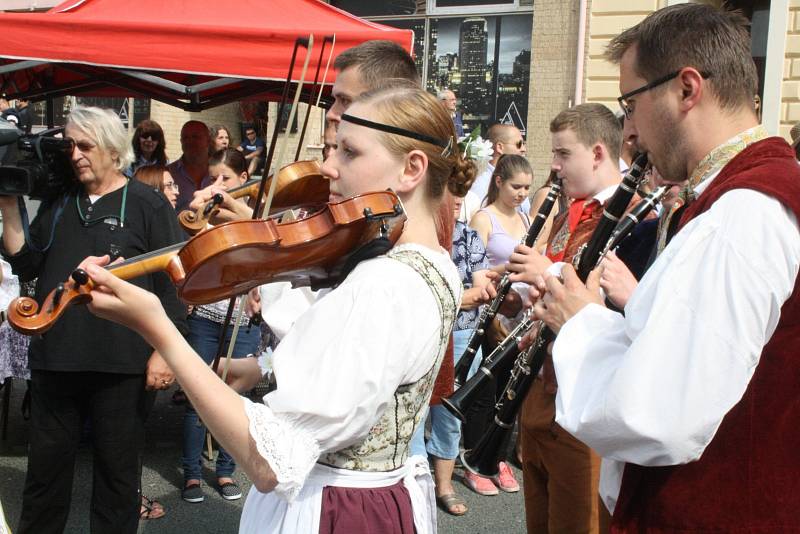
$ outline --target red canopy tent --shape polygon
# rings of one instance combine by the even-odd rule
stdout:
[[[410,52],[414,33],[365,21],[317,0],[238,0],[233,4],[221,4],[216,0],[69,0],[45,13],[2,13],[0,20],[0,91],[11,97],[25,97],[35,100],[67,95],[86,96],[137,96],[153,98],[186,110],[195,111],[246,98],[278,99],[289,69],[291,53],[296,39],[314,36],[315,43],[306,79],[313,79],[323,38],[335,35],[334,55],[368,40],[381,39],[394,41]],[[293,78],[298,80],[304,52],[301,47]],[[331,83],[335,76],[331,70],[324,81]],[[326,57],[323,61],[321,72],[325,69]]]

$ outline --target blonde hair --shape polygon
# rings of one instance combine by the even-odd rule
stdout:
[[[465,196],[476,176],[476,169],[472,161],[463,159],[456,143],[456,134],[452,119],[435,96],[419,88],[396,87],[364,94],[358,101],[373,107],[376,120],[385,124],[451,143],[448,148],[403,136],[376,131],[375,135],[380,136],[381,141],[390,153],[400,157],[414,150],[422,150],[428,158],[428,170],[427,197],[431,200],[440,201],[446,189],[456,196]]]
[[[102,150],[110,153],[115,163],[116,170],[123,171],[131,165],[134,159],[134,155],[132,147],[128,140],[128,135],[120,119],[113,110],[94,107],[77,106],[71,110],[66,124],[73,126],[89,136],[98,146]]]

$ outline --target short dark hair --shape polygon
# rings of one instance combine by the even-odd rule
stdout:
[[[226,149],[222,149],[211,155],[209,162],[209,166],[220,164],[226,165],[239,175],[248,170],[248,163],[241,151],[231,148]]]
[[[568,129],[575,132],[578,141],[586,147],[590,147],[599,142],[606,147],[610,158],[616,162],[619,158],[622,141],[622,127],[612,111],[604,105],[597,103],[587,103],[571,107],[560,112],[550,123],[550,133],[556,133]]]
[[[405,79],[411,81],[417,86],[421,85],[420,77],[413,59],[402,47],[392,41],[382,40],[371,40],[341,52],[334,62],[334,68],[340,72],[351,67],[358,67],[361,78],[370,91],[385,87],[384,81],[388,79]]]
[[[708,5],[686,3],[663,8],[651,14],[641,22],[612,39],[607,48],[605,57],[613,63],[619,63],[627,50],[636,45],[635,73],[649,82],[685,67],[692,67],[709,75],[708,84],[721,107],[730,110],[746,107],[753,110],[753,95],[758,91],[758,78],[751,52],[747,18],[738,12],[714,8]]]

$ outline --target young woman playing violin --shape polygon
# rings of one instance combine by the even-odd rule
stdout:
[[[274,353],[273,366],[279,388],[264,397],[264,405],[251,403],[222,383],[172,326],[155,298],[102,269],[108,258],[89,258],[83,263],[99,289],[93,292],[92,312],[135,329],[165,357],[208,427],[254,482],[243,511],[240,532],[347,532],[426,533],[435,530],[431,477],[422,457],[408,458],[408,443],[424,412],[449,337],[462,292],[459,274],[437,240],[435,220],[445,189],[463,197],[474,178],[475,168],[457,152],[453,122],[435,97],[420,89],[392,89],[364,96],[349,108],[337,132],[337,148],[321,168],[330,183],[332,203],[365,192],[393,189],[401,199],[408,219],[397,243],[387,254],[361,262],[337,288],[324,292],[294,324]],[[235,383],[246,387],[260,375],[255,359],[245,359],[232,368]]]

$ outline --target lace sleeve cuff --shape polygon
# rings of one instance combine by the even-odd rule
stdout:
[[[287,418],[277,415],[267,406],[254,403],[247,399],[243,399],[246,414],[249,420],[249,432],[260,455],[268,462],[278,481],[275,491],[279,496],[290,502],[298,495],[309,473],[315,464],[321,453],[318,443],[309,433]]]

